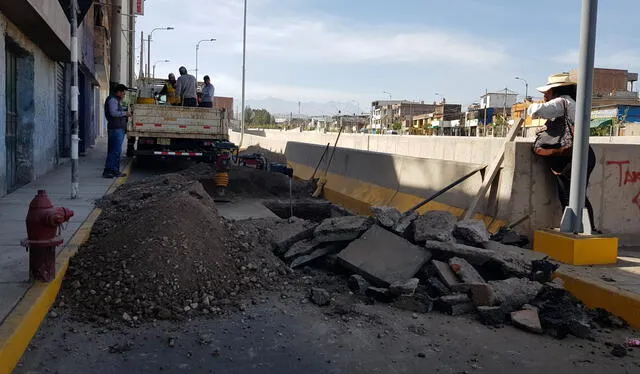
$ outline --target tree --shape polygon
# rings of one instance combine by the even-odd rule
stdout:
[[[394,122],[392,125],[392,129],[397,131],[402,129],[402,124],[399,122]]]
[[[247,106],[244,113],[245,123],[248,125],[252,124],[254,121],[255,117],[254,110]]]

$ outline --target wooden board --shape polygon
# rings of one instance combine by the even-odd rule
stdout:
[[[472,218],[479,202],[486,194],[498,173],[504,159],[505,147],[508,142],[513,142],[518,131],[524,123],[524,119],[520,119],[517,124],[510,129],[505,139],[505,145],[488,166],[483,182],[478,192],[467,209],[462,219],[468,219]]]

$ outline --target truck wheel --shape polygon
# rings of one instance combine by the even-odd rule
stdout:
[[[134,156],[135,146],[135,138],[133,137],[129,137],[127,141],[126,156],[126,157],[131,158]]]

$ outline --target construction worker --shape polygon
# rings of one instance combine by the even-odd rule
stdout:
[[[168,76],[168,81],[163,87],[158,96],[166,95],[166,100],[167,104],[174,105],[180,105],[180,100],[176,93],[176,84],[177,84],[175,76],[172,72]]]
[[[120,159],[127,123],[127,119],[131,114],[123,109],[121,102],[124,98],[128,89],[125,85],[119,84],[114,87],[113,93],[106,99],[104,106],[104,110],[108,125],[108,152],[103,173],[103,178],[113,178],[126,176],[120,172]]]
[[[204,75],[204,84],[202,88],[202,100],[199,106],[204,107],[213,108],[214,100],[214,93],[215,87],[211,84],[209,75]]]
[[[179,69],[180,76],[177,80],[176,88],[176,92],[183,106],[188,107],[197,107],[197,83],[195,77],[187,73],[187,69],[182,65]]]

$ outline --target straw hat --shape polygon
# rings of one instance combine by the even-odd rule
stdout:
[[[543,93],[547,91],[552,88],[573,85],[577,85],[577,83],[573,80],[569,73],[560,73],[549,76],[547,84],[536,89],[540,92]]]

